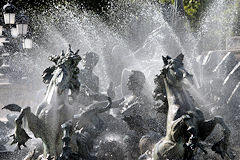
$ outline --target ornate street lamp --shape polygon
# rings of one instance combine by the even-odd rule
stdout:
[[[25,13],[21,12],[17,17],[16,22],[16,26],[18,35],[19,35],[23,36],[27,34],[28,24],[28,17],[23,14]]]
[[[16,12],[17,10],[15,6],[9,2],[7,4],[3,6],[3,12],[4,20],[5,24],[9,24],[11,25],[15,24],[15,18]]]
[[[32,42],[30,34],[28,31],[28,24],[29,20],[27,16],[26,15],[25,16],[23,11],[18,14],[17,15],[17,10],[15,6],[9,2],[7,4],[3,6],[3,15],[2,19],[0,16],[0,59],[3,63],[2,66],[0,62],[0,74],[7,74],[3,71],[6,71],[6,66],[8,66],[8,68],[11,68],[10,63],[11,65],[11,57],[14,55],[18,54],[19,51],[27,51],[24,49],[31,49],[32,47]],[[10,75],[12,74],[13,70],[8,69],[9,72],[6,72]]]
[[[17,15],[17,10],[15,6],[9,2],[3,7],[3,12],[4,20],[0,21],[0,45],[4,47],[6,51],[10,53],[10,55],[17,51],[24,49],[28,49],[32,48],[32,40],[31,40],[29,35],[27,35],[28,33],[28,24],[29,20],[27,16],[25,16],[23,11],[22,11],[18,14]]]

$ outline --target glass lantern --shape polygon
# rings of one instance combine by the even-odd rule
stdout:
[[[16,7],[8,2],[7,4],[3,6],[3,12],[4,20],[5,24],[9,24],[11,25],[15,24],[15,21],[16,9],[17,11]]]
[[[25,38],[23,41],[23,48],[26,49],[31,49],[32,47],[32,39],[28,38]]]
[[[28,24],[28,17],[23,14],[23,13],[22,11],[18,17],[17,16],[16,22],[16,26],[18,34],[19,35],[23,35],[23,36],[27,34]]]

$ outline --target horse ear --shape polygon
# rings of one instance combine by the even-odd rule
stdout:
[[[182,62],[184,58],[184,56],[181,52],[176,58],[177,60]]]
[[[168,61],[166,57],[162,56],[162,59],[164,63],[164,65],[167,65],[168,63]]]

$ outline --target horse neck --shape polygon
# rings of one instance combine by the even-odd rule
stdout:
[[[65,89],[60,95],[58,89],[59,89],[58,86],[52,86],[54,87],[52,92],[54,93],[51,93],[52,95],[51,94],[48,101],[49,105],[50,103],[52,107],[57,108],[61,105],[69,105],[68,96],[68,89]]]
[[[57,88],[55,92],[56,98],[56,102],[57,106],[63,105],[66,104],[64,105],[69,105],[68,94],[68,89],[65,89],[60,95],[57,90]]]
[[[179,118],[183,115],[187,113],[189,111],[195,112],[196,110],[194,101],[191,96],[187,90],[183,88],[177,87],[172,86],[167,83],[166,79],[164,79],[165,86],[167,95],[168,104],[168,108],[167,125],[168,130],[173,121]]]
[[[72,68],[73,67],[67,64],[61,64],[63,65],[59,65],[58,67],[66,71],[66,72],[71,73],[70,71]]]

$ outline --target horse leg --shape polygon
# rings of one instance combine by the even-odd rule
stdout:
[[[16,125],[15,130],[15,134],[11,135],[12,138],[13,136],[13,142],[10,144],[13,144],[17,143],[19,149],[21,149],[21,145],[25,146],[26,147],[25,143],[29,140],[27,139],[31,139],[30,138],[26,132],[22,127],[23,120],[21,120],[25,117],[26,113],[26,110],[24,109],[22,109],[20,115],[16,118],[15,123]]]
[[[193,158],[194,157],[194,153],[197,143],[197,138],[196,125],[194,121],[193,115],[189,114],[185,114],[174,121],[171,127],[170,132],[167,132],[168,135],[164,138],[159,141],[154,147],[152,157],[153,155],[153,160],[172,159],[180,159],[189,160]],[[184,146],[182,145],[178,145],[179,139],[183,136],[183,131],[187,131],[188,132],[184,132],[189,138],[184,142]]]
[[[221,155],[221,156],[223,159],[225,155],[231,156],[228,153],[229,140],[230,134],[231,133],[229,128],[227,126],[222,117],[217,116],[209,120],[205,120],[204,122],[200,124],[199,129],[199,136],[201,140],[205,140],[212,132],[217,124],[220,124],[222,126],[223,130],[223,138],[219,141],[215,143],[212,147],[212,150]]]
[[[179,137],[181,137],[183,129],[184,130],[188,131],[184,133],[186,137],[188,137],[183,145],[183,150],[184,148],[183,155],[183,160],[192,160],[194,157],[194,153],[196,148],[198,144],[197,128],[195,118],[193,113],[191,112],[188,113],[182,116],[176,120],[175,121],[172,128],[171,134],[174,141],[175,142],[177,142]]]
[[[43,133],[46,133],[48,130],[46,126],[44,121],[38,118],[38,116],[34,115],[31,111],[30,107],[28,107],[23,109],[23,112],[25,112],[25,117],[27,118],[28,124],[29,129],[31,130],[36,138],[42,138],[47,136]]]
[[[223,119],[222,117],[217,116],[209,120],[205,120],[204,122],[200,124],[199,129],[199,137],[204,141],[212,132],[217,124],[220,124],[222,126],[223,130],[223,135],[225,140],[228,141],[229,141],[229,137],[231,132],[230,131]]]
[[[13,144],[16,143],[18,143],[19,149],[21,145],[24,145],[25,147],[25,142],[30,138],[22,127],[22,119],[25,118],[27,119],[29,128],[36,138],[41,138],[44,143],[49,141],[47,138],[47,137],[51,137],[50,134],[52,134],[48,132],[49,130],[46,126],[43,120],[39,119],[37,116],[32,113],[30,107],[23,108],[20,114],[15,121],[16,125],[16,128],[15,133],[13,136],[14,139]],[[48,143],[45,143],[46,147],[49,148],[49,147]]]
[[[44,108],[48,105],[52,98],[52,94],[53,94],[55,88],[54,87],[52,80],[51,80],[48,86],[47,85],[47,90],[44,97],[43,101],[39,104],[37,108],[36,115],[38,116]]]
[[[40,119],[30,111],[30,107],[26,109],[28,109],[28,112],[25,114],[28,121],[28,126],[29,128],[36,138],[41,138],[41,139],[43,142],[43,146],[44,150],[43,153],[44,157],[47,157],[47,154],[51,155],[51,156],[56,154],[56,149],[54,143],[55,142],[53,137],[55,136],[52,133],[52,128],[47,125],[44,120]]]

